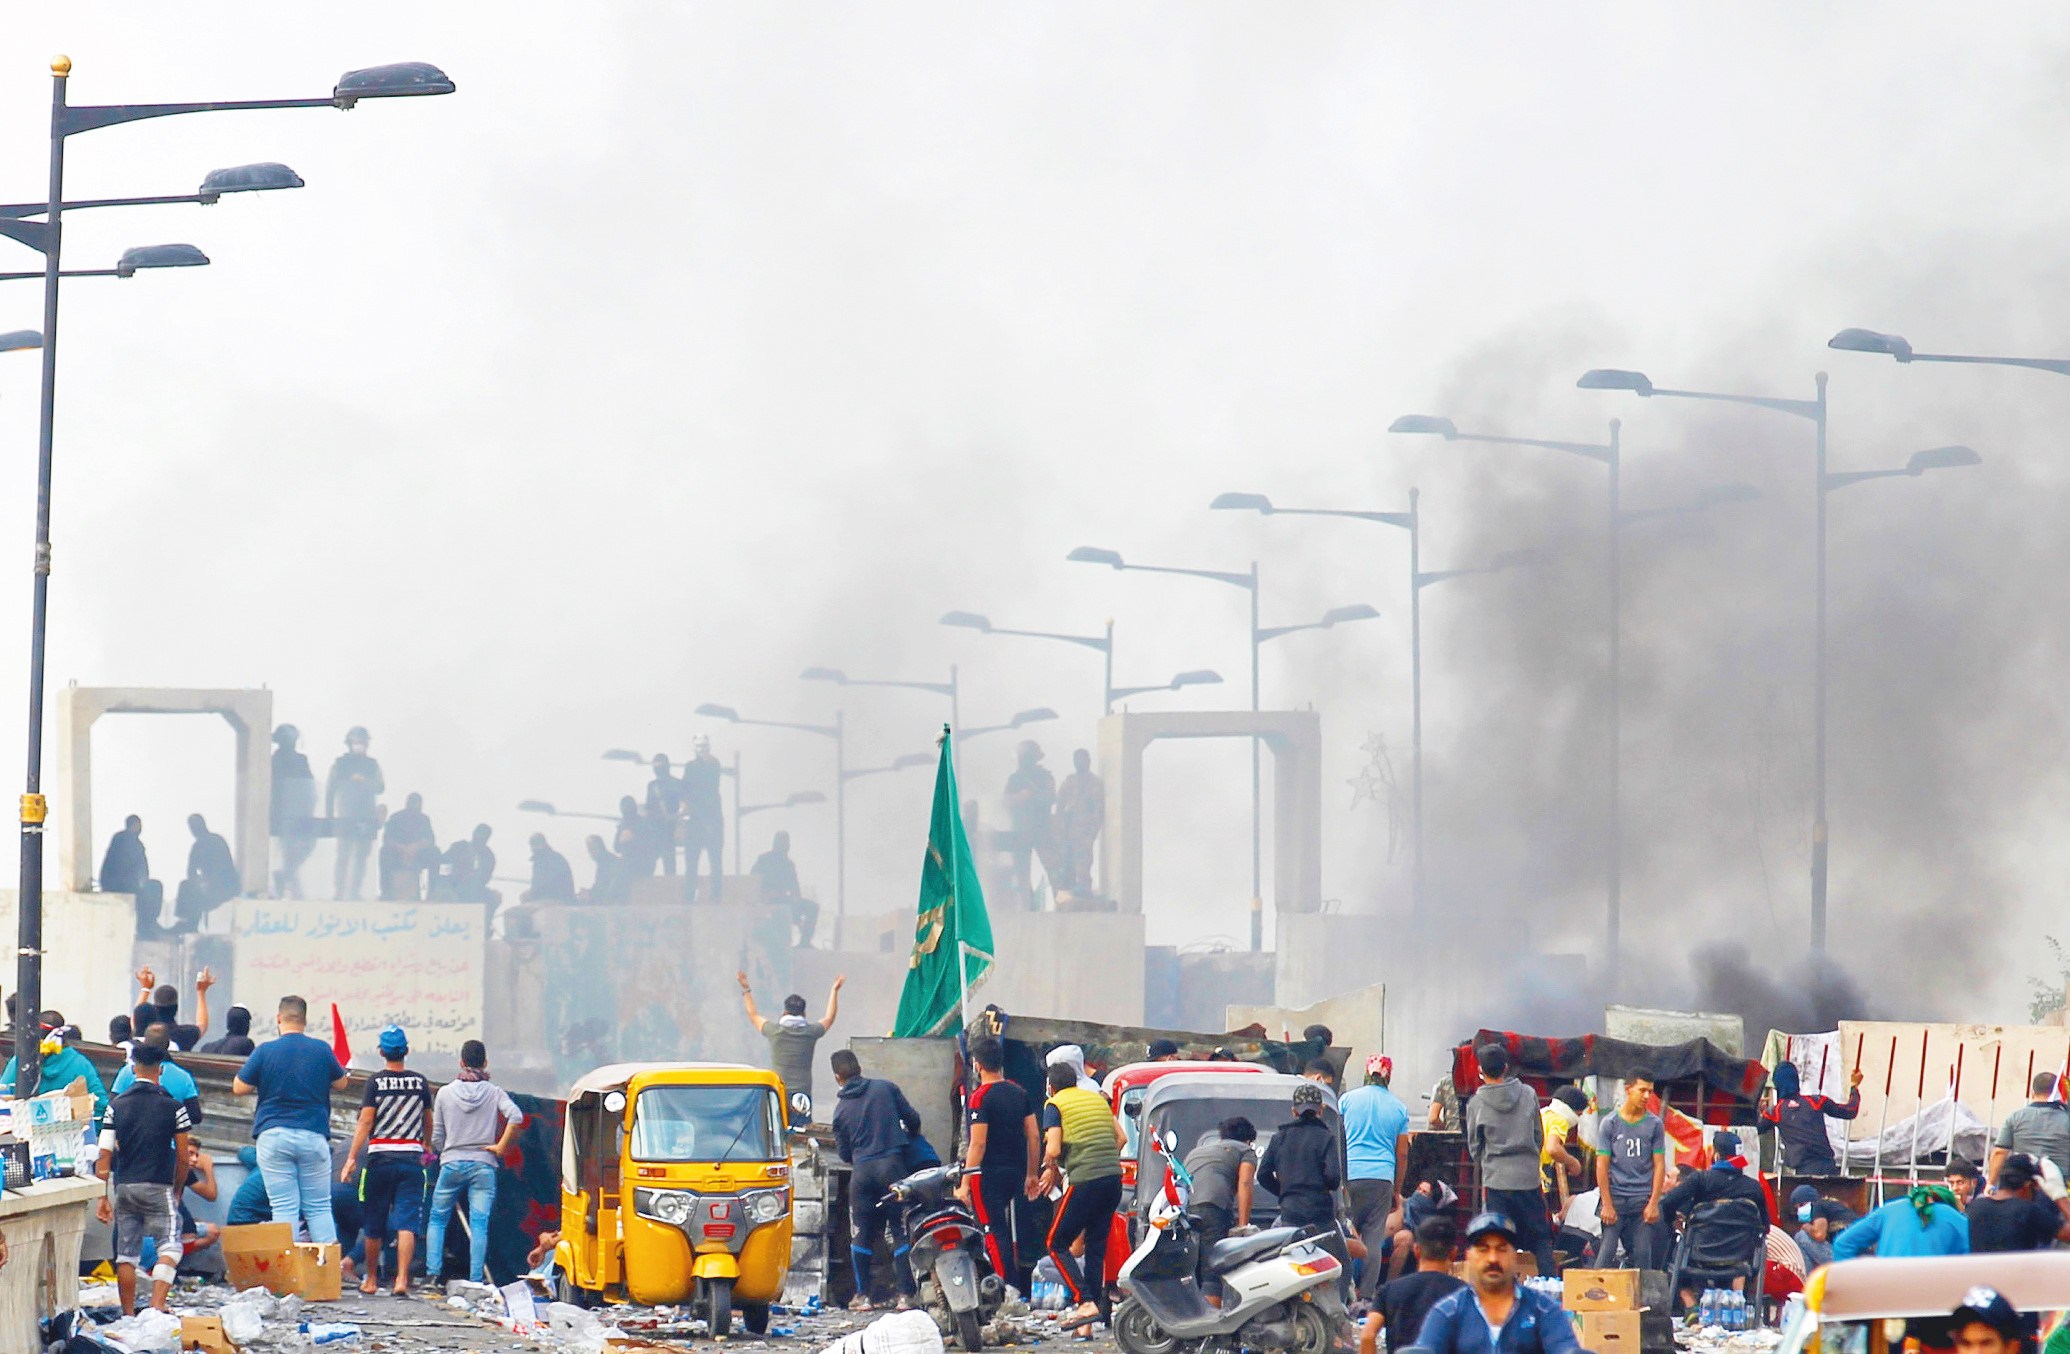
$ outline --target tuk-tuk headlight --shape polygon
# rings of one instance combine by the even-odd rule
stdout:
[[[650,1189],[642,1188],[635,1191],[635,1211],[642,1216],[674,1226],[682,1226],[690,1220],[695,1208],[695,1196],[681,1191]]]
[[[789,1211],[788,1190],[772,1190],[759,1192],[743,1196],[742,1203],[748,1219],[754,1224],[764,1224],[776,1221]]]

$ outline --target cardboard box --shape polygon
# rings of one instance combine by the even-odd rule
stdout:
[[[220,1318],[211,1316],[189,1316],[181,1318],[180,1345],[182,1350],[195,1350],[207,1354],[237,1354],[236,1348],[227,1338]]]
[[[1577,1337],[1582,1347],[1591,1354],[1640,1354],[1641,1340],[1641,1314],[1637,1311],[1615,1310],[1590,1310],[1576,1313]]]
[[[1596,1270],[1568,1269],[1563,1276],[1563,1305],[1569,1312],[1597,1312],[1636,1311],[1640,1305],[1640,1271],[1632,1269]]]
[[[299,1287],[297,1248],[294,1242],[292,1228],[284,1223],[273,1222],[224,1227],[220,1242],[227,1278],[239,1291],[262,1286],[277,1296],[295,1295]]]
[[[342,1250],[338,1243],[322,1244],[300,1243],[295,1246],[298,1293],[305,1300],[318,1302],[337,1301],[341,1296],[342,1289],[341,1272]]]

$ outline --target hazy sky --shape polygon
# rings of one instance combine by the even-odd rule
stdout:
[[[927,681],[960,664],[968,725],[1046,704],[1066,717],[1036,733],[1060,777],[1099,713],[1097,654],[938,627],[952,607],[1010,626],[1092,633],[1113,617],[1122,685],[1212,666],[1227,685],[1142,699],[1140,709],[1243,705],[1243,594],[1211,584],[1064,563],[1084,543],[1155,563],[1263,571],[1267,626],[1363,600],[1384,619],[1267,646],[1265,704],[1320,708],[1327,748],[1324,894],[1350,910],[1403,906],[1382,812],[1348,806],[1366,735],[1383,734],[1407,776],[1406,541],[1387,527],[1207,513],[1218,491],[1265,492],[1284,505],[1396,508],[1423,489],[1426,569],[1472,564],[1505,545],[1599,543],[1601,473],[1584,463],[1448,449],[1384,432],[1397,413],[1430,411],[1497,432],[1592,439],[1623,417],[1628,504],[1675,502],[1711,482],[1754,482],[1765,498],[1627,545],[1628,893],[1633,937],[1678,964],[1690,935],[1745,925],[1760,949],[1800,943],[1807,823],[1810,429],[1791,420],[1573,390],[1584,367],[1641,366],[1662,384],[1809,396],[1814,370],[1832,371],[1835,468],[1897,464],[1913,449],[1961,441],[1984,453],[1983,469],[1850,489],[1834,511],[1834,931],[1915,950],[1948,929],[1980,936],[1943,1003],[1982,1018],[2015,1014],[2034,932],[2054,923],[2062,810],[2060,378],[1826,352],[1842,325],[1903,331],[1922,349],[2063,355],[2067,15],[2035,4],[1955,24],[1942,6],[1358,5],[388,5],[326,12],[66,3],[16,12],[0,71],[0,160],[10,201],[42,194],[50,53],[72,56],[74,103],[323,94],[348,67],[429,59],[459,83],[450,99],[164,120],[72,139],[72,197],[189,192],[209,168],[281,159],[307,179],[301,192],[73,217],[65,262],[102,267],[128,244],[193,241],[214,266],[65,290],[50,673],[54,683],[271,687],[322,772],[349,723],[370,725],[392,795],[420,789],[443,839],[490,821],[508,873],[522,871],[527,796],[600,811],[645,778],[602,749],[742,751],[750,802],[828,785],[828,748],[807,734],[727,730],[690,714],[704,700],[772,719],[826,722],[840,693],[796,678],[808,664]],[[1433,869],[1470,909],[1515,909],[1547,950],[1595,945],[1600,874],[1598,578],[1587,558],[1536,576],[1459,581],[1425,593],[1426,735]],[[1151,764],[1150,936],[1168,944],[1243,933],[1248,884],[1246,753],[1233,743],[1161,747]],[[103,725],[99,835],[138,805],[161,877],[178,876],[188,807],[228,820],[228,733]],[[851,786],[849,910],[910,908],[929,799],[924,770]],[[0,355],[1,620],[25,632],[37,364]],[[918,692],[848,692],[853,764],[929,749],[946,702]],[[832,904],[831,809],[751,818],[749,854],[789,826],[808,887]],[[965,779],[994,813],[1013,738],[970,744]],[[35,284],[0,291],[0,329],[36,323]],[[20,764],[19,715],[0,721],[0,766]],[[0,708],[21,708],[20,648]],[[579,859],[579,824],[550,832]]]

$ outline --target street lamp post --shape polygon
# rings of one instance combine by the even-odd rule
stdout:
[[[2007,366],[2041,370],[2070,376],[2070,360],[1996,356],[1917,353],[1904,337],[1858,328],[1841,329],[1827,344],[1832,349],[1890,355],[1900,363],[1929,362]]]
[[[951,701],[951,725],[960,724],[958,669],[951,664],[948,683],[917,681],[856,679],[848,677],[843,670],[823,667],[809,667],[801,675],[801,680],[828,681],[840,686],[869,686],[914,689],[945,696]]]
[[[1150,685],[1110,688],[1109,692],[1111,699],[1125,699],[1154,692],[1178,690],[1187,686],[1221,684],[1223,679],[1214,670],[1190,670],[1178,673],[1167,683]]]
[[[352,108],[359,99],[452,93],[454,85],[438,68],[417,62],[347,72],[328,98],[72,107],[66,99],[70,59],[60,55],[51,62],[53,85],[47,194],[40,211],[29,207],[0,221],[0,233],[41,252],[45,260],[35,545],[30,620],[27,771],[20,806],[20,882],[16,995],[21,1018],[16,1019],[17,1098],[34,1096],[40,1081],[40,1035],[35,1013],[41,1009],[42,903],[42,850],[47,803],[40,789],[48,586],[51,564],[50,521],[55,391],[65,143],[70,135],[151,118],[203,112],[306,107]],[[276,179],[242,186],[217,184],[217,191],[298,186]],[[102,205],[120,205],[133,200],[112,198]],[[40,213],[42,222],[24,219]]]
[[[1095,547],[1078,547],[1069,553],[1067,561],[1100,564],[1118,571],[1131,570],[1202,578],[1246,589],[1249,595],[1250,665],[1250,697],[1252,714],[1259,712],[1259,587],[1257,563],[1253,561],[1248,573],[1130,564],[1116,551]],[[1252,842],[1251,949],[1256,953],[1262,946],[1261,766],[1259,742],[1255,734],[1250,738],[1252,805]]]
[[[1898,474],[1921,475],[1925,470],[1981,463],[1968,448],[1949,447],[1918,453],[1904,469],[1834,475],[1828,472],[1828,432],[1827,373],[1816,372],[1814,400],[1657,388],[1644,373],[1619,369],[1592,369],[1576,381],[1580,389],[1626,390],[1643,398],[1658,396],[1750,405],[1810,420],[1816,428],[1815,469],[1816,508],[1815,545],[1814,779],[1810,923],[1812,952],[1822,956],[1826,945],[1829,860],[1829,834],[1827,814],[1827,496],[1834,488],[1863,479]]]
[[[939,623],[946,626],[973,629],[983,633],[1051,639],[1097,650],[1104,654],[1104,714],[1111,714],[1114,695],[1113,680],[1113,621],[1107,620],[1104,636],[1084,636],[1065,633],[1033,631],[995,627],[983,614],[952,610],[941,617]]]
[[[1015,731],[1029,724],[1052,721],[1059,717],[1055,711],[1045,706],[1017,712],[1007,723],[966,729],[957,728],[952,735],[957,747],[970,738],[984,734],[1003,731]]]
[[[1608,612],[1609,755],[1608,800],[1606,814],[1606,945],[1605,968],[1611,993],[1616,993],[1619,975],[1621,916],[1621,657],[1620,617],[1621,603],[1620,491],[1621,466],[1619,421],[1610,420],[1608,442],[1599,444],[1559,440],[1460,433],[1449,418],[1408,414],[1394,421],[1389,430],[1398,433],[1436,434],[1448,440],[1564,451],[1598,462],[1607,469],[1606,533]]]

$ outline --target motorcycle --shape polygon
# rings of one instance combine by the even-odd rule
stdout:
[[[1295,1354],[1328,1354],[1351,1325],[1340,1295],[1341,1265],[1307,1228],[1283,1227],[1222,1239],[1211,1246],[1205,1267],[1200,1266],[1198,1230],[1183,1206],[1192,1181],[1175,1155],[1176,1135],[1167,1132],[1164,1142],[1152,1140],[1166,1160],[1172,1177],[1153,1203],[1143,1238],[1120,1272],[1119,1285],[1126,1297],[1114,1315],[1113,1335],[1126,1354],[1233,1354],[1240,1350],[1269,1350]],[[1225,1300],[1219,1309],[1205,1301],[1197,1275],[1203,1271],[1222,1286]]]
[[[909,1244],[908,1258],[924,1305],[945,1329],[952,1329],[963,1348],[973,1354],[983,1348],[983,1329],[996,1315],[1005,1298],[1005,1280],[992,1269],[981,1226],[972,1210],[953,1194],[966,1169],[960,1166],[935,1166],[910,1174],[892,1185],[890,1196],[900,1207]]]

